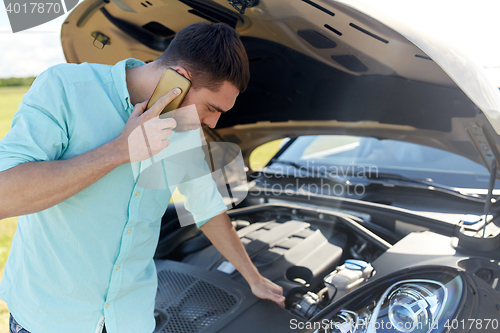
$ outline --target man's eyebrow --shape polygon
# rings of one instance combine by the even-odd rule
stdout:
[[[216,110],[221,113],[225,113],[228,111],[225,111],[218,107],[209,103],[207,103],[208,105]]]

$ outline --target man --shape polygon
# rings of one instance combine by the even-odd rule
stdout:
[[[112,66],[93,64],[63,64],[52,67],[37,78],[14,117],[11,130],[0,143],[0,218],[21,215],[0,288],[0,297],[5,300],[12,314],[12,329],[41,333],[73,332],[148,333],[153,332],[155,323],[153,313],[156,290],[156,271],[152,259],[158,238],[160,222],[170,196],[164,192],[139,188],[134,172],[150,155],[182,145],[180,138],[190,132],[171,134],[176,125],[174,119],[158,119],[159,112],[176,96],[173,90],[146,111],[147,102],[167,65],[193,82],[181,107],[195,104],[201,124],[214,128],[221,114],[232,108],[239,93],[245,89],[249,78],[248,60],[241,42],[235,31],[225,25],[197,23],[179,31],[167,50],[156,60],[148,64],[130,58]],[[256,296],[284,305],[281,288],[260,275],[250,260],[234,229],[214,188],[205,182],[200,193],[186,185],[186,199],[198,225],[217,248],[244,276]],[[144,150],[139,140],[129,140],[144,123],[149,123],[147,136],[151,151]]]

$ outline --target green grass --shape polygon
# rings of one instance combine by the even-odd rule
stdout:
[[[0,87],[0,95],[7,94],[11,94],[13,93],[18,94],[16,93],[21,93],[21,98],[24,93],[28,91],[29,87],[30,86],[14,86],[12,87]]]
[[[14,114],[18,109],[18,105],[21,101],[24,94],[30,87],[2,87],[0,90],[0,139],[3,138],[10,128],[12,118]],[[10,252],[11,242],[17,226],[17,217],[0,220],[0,277],[3,276],[3,272],[8,255]],[[8,327],[9,311],[6,305],[3,301],[0,301],[0,333],[8,333],[9,331]]]
[[[14,234],[16,230],[17,222],[18,217],[12,217],[0,221],[0,268],[1,266],[0,274],[0,278],[3,277],[4,268],[8,255],[10,251],[12,239]],[[9,313],[6,303],[0,300],[0,333],[9,333],[8,327]]]
[[[21,101],[23,96],[27,91],[30,87],[2,87],[0,90],[0,139],[3,138],[10,128],[12,118],[14,114],[18,109],[18,105]]]

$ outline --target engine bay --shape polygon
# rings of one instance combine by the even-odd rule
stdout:
[[[262,301],[255,297],[241,274],[219,252],[200,231],[182,243],[177,249],[166,256],[167,260],[157,260],[158,290],[156,305],[157,332],[234,332],[231,323],[238,317],[238,331],[241,331],[242,323],[248,318],[249,332],[255,332],[261,324],[263,331],[289,331],[289,319],[308,320],[335,299],[339,298],[354,286],[362,282],[371,275],[371,271],[364,276],[340,273],[342,270],[349,272],[344,263],[351,261],[368,265],[391,247],[389,243],[362,225],[363,219],[370,218],[362,214],[351,214],[347,211],[320,211],[310,207],[281,204],[258,205],[229,211],[229,215],[249,256],[261,274],[282,287],[286,299],[285,310],[268,301]],[[332,289],[324,280],[339,272],[337,279],[352,280],[339,290]],[[254,322],[256,317],[261,319],[259,323]],[[361,271],[356,266],[354,271]]]
[[[172,230],[171,224],[162,222],[162,229],[155,259],[158,277],[158,287],[155,308],[157,333],[238,332],[289,332],[294,330],[293,323],[318,322],[337,312],[333,320],[351,327],[362,317],[387,320],[387,312],[377,316],[377,307],[389,304],[388,311],[394,313],[406,308],[406,303],[424,304],[446,294],[455,295],[456,299],[441,298],[441,304],[458,309],[464,304],[463,311],[455,310],[458,317],[484,316],[493,318],[496,304],[500,302],[497,282],[500,277],[500,256],[496,260],[486,259],[480,250],[460,245],[453,233],[456,225],[443,221],[427,219],[404,211],[394,210],[389,213],[381,208],[370,211],[370,204],[320,206],[296,201],[272,200],[258,200],[245,207],[227,212],[250,258],[262,275],[282,287],[286,300],[284,309],[270,301],[257,298],[241,274],[219,252],[202,232],[193,225]],[[487,290],[479,302],[475,290]],[[452,283],[464,280],[458,293]],[[428,312],[431,319],[440,314]],[[331,332],[326,329],[313,332]]]

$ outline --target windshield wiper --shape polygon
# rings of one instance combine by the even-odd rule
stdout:
[[[434,183],[431,178],[423,178],[403,176],[404,175],[389,173],[366,173],[363,178],[370,180],[368,184],[364,183],[364,185],[379,183],[386,185],[410,187],[418,189],[422,189],[439,192],[455,196],[460,198],[477,202],[484,203],[484,199],[481,199],[478,195],[472,194],[465,194],[451,187],[445,185]],[[283,160],[272,160],[269,164],[271,166],[275,163],[279,163],[291,166],[299,170],[302,170],[313,177],[330,179],[347,186],[353,186],[357,185],[357,182],[352,181],[345,177],[326,172],[321,172],[321,168],[307,165],[301,165],[293,161]],[[396,181],[390,183],[387,181]],[[272,168],[267,167],[272,170]]]
[[[460,197],[465,199],[479,202],[484,203],[484,200],[473,194],[465,194],[451,187],[445,185],[434,183],[431,178],[426,178],[410,177],[397,174],[387,173],[367,173],[364,178],[378,180],[383,183],[387,183],[387,181],[393,180],[402,183],[412,183],[420,186],[410,186],[417,188],[424,188],[429,190],[433,190],[449,194]],[[401,186],[401,184],[391,184],[397,186]]]
[[[430,178],[421,178],[404,176],[399,174],[387,173],[366,173],[365,178],[371,179],[390,180],[394,180],[408,182],[412,183],[423,184],[431,186],[435,186],[437,184],[434,184],[432,179]],[[443,185],[437,185],[440,186],[445,186]]]

